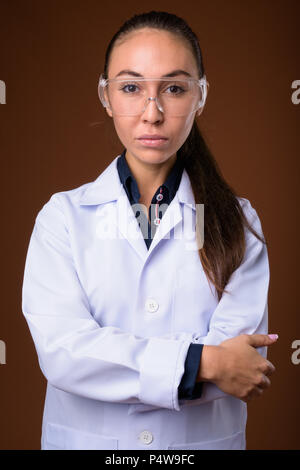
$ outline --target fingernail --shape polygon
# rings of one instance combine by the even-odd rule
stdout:
[[[278,338],[278,335],[276,334],[269,334],[268,336],[273,340]]]

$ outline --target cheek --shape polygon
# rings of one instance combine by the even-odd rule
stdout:
[[[135,124],[133,119],[129,119],[124,117],[122,118],[116,118],[115,116],[114,121],[114,126],[119,138],[123,144],[131,140],[131,137],[134,131]]]
[[[115,130],[119,138],[123,145],[127,145],[126,144],[128,141],[128,139],[130,131],[128,124],[126,126],[126,121],[121,119],[116,118],[112,118],[114,119],[114,122]]]
[[[173,133],[174,136],[177,141],[181,145],[182,145],[188,136],[192,127],[194,120],[194,115],[192,115],[187,118],[183,119],[179,121],[179,120],[174,124]]]

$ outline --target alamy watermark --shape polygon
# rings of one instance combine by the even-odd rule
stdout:
[[[6,104],[6,85],[4,81],[2,80],[0,80],[0,104]]]
[[[2,340],[0,340],[0,365],[2,364],[6,364],[6,345],[4,341]]]
[[[291,97],[291,100],[293,104],[298,105],[300,102],[300,80],[294,80],[292,83],[291,88],[296,90],[292,93]]]
[[[176,240],[183,240],[187,251],[200,250],[204,244],[204,204],[185,205],[180,209],[171,210],[171,204],[161,204],[158,209],[155,203],[150,205],[151,217],[151,240],[158,231],[164,239],[174,238]],[[140,238],[142,231],[144,238],[148,238],[148,208],[144,205],[139,203],[129,206],[125,195],[120,197],[118,206],[112,209],[111,205],[99,206],[96,213],[98,220],[96,227],[96,233],[98,238],[103,239],[110,239],[125,238],[136,239]],[[158,212],[164,215],[161,219]]]
[[[292,354],[291,358],[291,362],[295,365],[299,365],[300,363],[300,340],[294,340],[291,346],[292,349],[296,349],[295,350]]]

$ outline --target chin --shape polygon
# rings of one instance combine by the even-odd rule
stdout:
[[[156,163],[158,164],[166,162],[168,159],[172,157],[173,153],[171,154],[165,152],[163,153],[162,151],[158,152],[158,151],[153,152],[153,148],[145,151],[137,151],[135,154],[136,158],[146,163]]]
[[[155,148],[147,147],[143,148],[137,147],[139,148],[135,148],[132,150],[128,149],[131,154],[144,161],[156,161],[157,163],[161,162],[161,163],[167,160],[176,153],[176,149],[175,151],[171,151],[168,149],[164,148]]]

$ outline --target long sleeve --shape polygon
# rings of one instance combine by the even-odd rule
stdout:
[[[211,318],[207,335],[195,337],[195,342],[206,345],[218,345],[227,339],[235,337],[242,334],[268,334],[268,294],[270,275],[267,246],[263,243],[249,230],[245,228],[246,245],[246,249],[243,261],[240,265],[232,274],[226,286],[228,293],[224,293]],[[257,213],[248,200],[244,199],[242,206],[250,224],[259,235],[263,236],[262,226]],[[202,402],[212,399],[221,398],[227,395],[212,383],[208,382],[204,384],[201,400]],[[267,347],[255,348],[263,357],[267,358]]]
[[[191,399],[189,400],[200,398],[202,394],[203,382],[196,382],[197,377],[199,369],[201,359],[203,346],[202,344],[194,344],[192,343],[189,348],[185,363],[185,371],[179,386],[178,389],[178,398],[181,399]]]
[[[102,327],[91,314],[88,299],[78,277],[74,264],[65,219],[58,201],[54,194],[37,216],[29,244],[25,266],[22,293],[22,309],[34,342],[42,372],[51,385],[64,391],[97,400],[126,403],[141,403],[179,411],[178,394],[178,387],[184,371],[184,365],[188,349],[194,338],[191,333],[179,333],[170,337],[140,337],[113,326]]]

